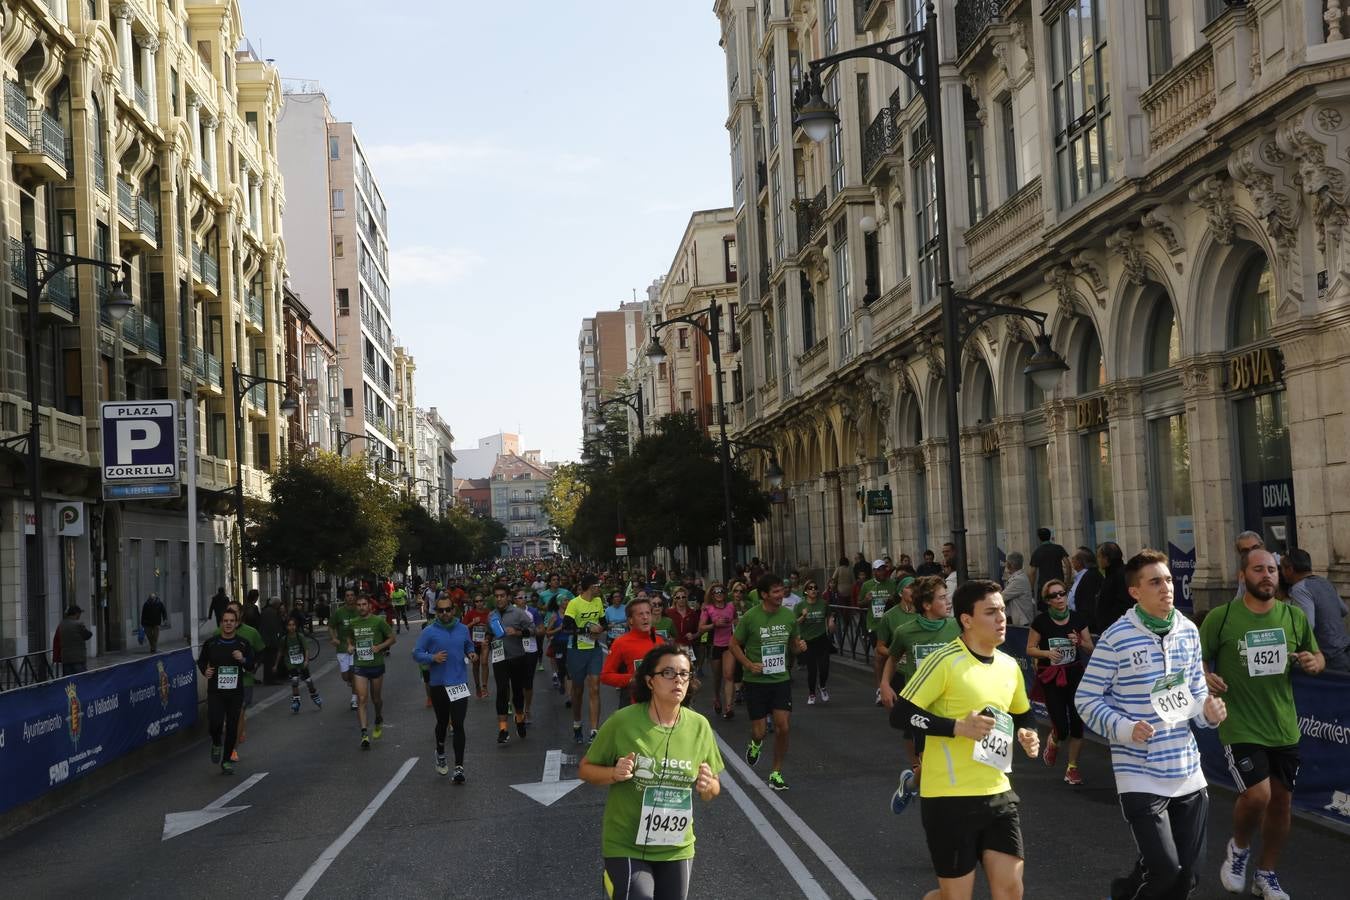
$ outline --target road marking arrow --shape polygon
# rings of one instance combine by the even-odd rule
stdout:
[[[563,750],[555,749],[547,751],[542,777],[540,782],[511,785],[514,789],[547,807],[565,796],[582,783],[579,779],[560,780]]]
[[[264,772],[252,775],[243,782],[216,800],[208,804],[200,810],[166,813],[161,840],[165,841],[241,811],[250,808],[246,805],[230,807],[226,805],[258,782],[269,773]]]

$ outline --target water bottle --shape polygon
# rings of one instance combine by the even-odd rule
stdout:
[[[494,611],[490,614],[489,624],[494,636],[498,639],[504,638],[505,634],[504,629],[500,621],[500,616],[498,612]]]

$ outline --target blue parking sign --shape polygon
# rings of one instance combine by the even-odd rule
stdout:
[[[154,401],[118,401],[101,403],[103,483],[152,482],[177,482],[179,478],[178,457],[178,407],[175,401],[158,400]]]

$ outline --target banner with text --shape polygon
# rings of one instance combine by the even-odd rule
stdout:
[[[189,649],[185,649],[40,684],[0,693],[0,796],[0,813],[37,798],[57,786],[80,777],[146,743],[194,725],[197,713],[196,669]]]

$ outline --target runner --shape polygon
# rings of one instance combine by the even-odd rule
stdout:
[[[665,612],[664,598],[660,591],[651,593],[650,602],[652,607],[653,631],[659,639],[668,643],[675,643],[675,625],[673,621]]]
[[[698,619],[697,611],[689,606],[689,589],[683,585],[677,585],[672,595],[672,604],[666,611],[666,616],[673,626],[670,639],[678,646],[687,651],[692,661],[697,665],[697,659],[694,648]]]
[[[1084,615],[1068,608],[1068,586],[1058,578],[1044,580],[1041,603],[1045,610],[1036,615],[1029,627],[1026,655],[1041,662],[1036,675],[1044,694],[1045,704],[1053,725],[1044,747],[1042,761],[1049,767],[1055,766],[1060,746],[1067,738],[1069,746],[1064,782],[1074,786],[1081,786],[1083,782],[1078,766],[1084,735],[1083,723],[1074,704],[1074,696],[1083,673],[1086,655],[1091,653],[1094,645],[1089,630],[1089,623]]]
[[[1224,888],[1235,893],[1244,891],[1252,841],[1259,827],[1262,844],[1250,892],[1266,900],[1288,900],[1275,870],[1291,827],[1291,802],[1298,772],[1300,731],[1290,674],[1293,662],[1306,674],[1318,675],[1326,664],[1304,612],[1294,604],[1277,602],[1274,595],[1279,585],[1278,562],[1271,552],[1259,547],[1244,553],[1241,573],[1245,588],[1243,595],[1208,613],[1200,629],[1202,650],[1209,672],[1206,679],[1210,692],[1225,697],[1233,711],[1219,727],[1219,735],[1239,797],[1234,808],[1233,832],[1219,876]]]
[[[311,700],[317,709],[322,707],[322,701],[312,680],[308,665],[308,648],[304,639],[300,633],[301,619],[299,615],[293,614],[286,620],[286,631],[280,651],[279,670],[288,674],[291,686],[292,699],[291,706],[293,714],[298,714],[301,706],[299,687],[301,680],[305,683]]]
[[[211,738],[210,758],[213,764],[220,764],[223,774],[230,774],[234,771],[232,758],[243,708],[242,672],[252,667],[255,658],[252,647],[238,635],[239,613],[235,605],[231,603],[221,614],[220,631],[202,644],[196,665],[207,680],[209,729]]]
[[[975,867],[982,863],[993,897],[1022,897],[1023,847],[1016,796],[1006,775],[1011,769],[1014,740],[1033,760],[1039,753],[1039,741],[1020,669],[1014,659],[997,649],[1004,641],[1007,620],[999,584],[985,580],[971,580],[958,587],[952,607],[962,630],[959,638],[928,654],[905,687],[890,717],[896,727],[907,721],[917,734],[925,733],[924,763],[932,774],[921,782],[921,817],[940,890],[928,892],[924,900],[968,900],[973,895]]]
[[[347,623],[360,615],[354,590],[349,588],[344,591],[344,601],[331,615],[329,623],[330,641],[336,652],[341,677],[351,690],[350,709],[357,710],[358,700],[351,671],[353,662],[351,653],[346,651],[348,644],[346,630]]]
[[[612,643],[605,658],[601,676],[601,683],[619,689],[620,707],[628,705],[633,697],[629,687],[634,682],[641,660],[657,645],[662,643],[651,630],[651,603],[644,599],[635,599],[627,604],[628,630]]]
[[[608,597],[608,604],[605,609],[605,622],[607,629],[606,638],[611,645],[616,640],[628,629],[628,612],[623,599],[623,592],[616,589],[609,592]]]
[[[1131,559],[1125,569],[1126,584],[1136,604],[1101,634],[1076,691],[1075,703],[1088,729],[1108,737],[1120,805],[1137,845],[1138,858],[1132,874],[1112,881],[1110,898],[1186,898],[1196,883],[1206,841],[1208,796],[1198,748],[1190,726],[1212,727],[1226,716],[1225,704],[1207,690],[1201,663],[1201,639],[1194,625],[1173,607],[1173,583],[1165,554],[1146,549]]]
[[[961,627],[951,615],[951,606],[945,581],[937,576],[925,576],[913,581],[913,595],[919,613],[904,623],[890,638],[888,657],[883,669],[882,690],[883,705],[893,709],[897,696],[897,684],[901,688],[913,677],[917,668],[928,656],[960,637]],[[891,798],[890,807],[894,814],[901,814],[919,793],[925,738],[924,733],[905,721],[901,729],[910,765],[901,774],[898,787]]]
[[[821,597],[814,579],[808,579],[803,587],[804,599],[795,609],[800,635],[806,646],[804,657],[807,670],[808,692],[807,705],[815,705],[818,695],[821,703],[828,703],[829,697],[827,686],[830,671],[831,635],[835,628],[834,617],[826,600]]]
[[[358,617],[348,621],[346,627],[348,653],[353,654],[353,678],[358,700],[357,710],[361,733],[361,749],[368,750],[371,745],[371,737],[382,738],[383,722],[382,682],[385,671],[385,654],[395,642],[393,631],[385,617],[372,614],[370,596],[364,593],[357,600]],[[375,716],[373,731],[367,729],[367,699],[373,701]]]
[[[405,629],[411,631],[407,612],[408,604],[407,591],[401,582],[394,589],[392,595],[392,616],[398,633]]]
[[[765,717],[772,714],[774,729],[773,763],[767,782],[775,790],[784,791],[789,789],[782,776],[782,768],[789,745],[791,694],[789,655],[805,653],[807,647],[799,636],[797,619],[790,610],[781,607],[785,587],[781,578],[773,573],[761,577],[757,588],[761,604],[747,610],[735,626],[730,645],[732,653],[745,669],[745,697],[752,735],[745,753],[747,762],[753,766],[759,761],[766,726]]]
[[[566,694],[566,671],[565,664],[568,636],[564,631],[564,620],[558,599],[554,597],[548,601],[546,612],[543,635],[547,645],[546,654],[552,658],[554,669],[551,680],[554,688],[560,694]],[[569,697],[565,702],[565,706],[570,707],[571,701]]]
[[[242,607],[237,601],[231,601],[229,605],[235,609],[237,623],[236,634],[250,646],[252,657],[252,663],[241,671],[242,691],[242,703],[239,718],[236,744],[241,744],[246,740],[247,710],[253,703],[255,679],[254,672],[256,667],[262,660],[266,645],[257,629],[243,621],[244,612]],[[232,762],[239,762],[238,749],[232,749],[227,758]],[[222,633],[218,627],[214,635],[218,636]]]
[[[737,620],[752,606],[748,599],[748,591],[746,583],[738,580],[732,582],[729,588],[729,597],[736,611]],[[734,704],[741,704],[744,700],[744,668],[734,654],[727,653],[733,659],[733,670]]]
[[[612,900],[684,900],[688,895],[695,846],[693,793],[706,802],[720,794],[719,774],[724,766],[708,721],[690,707],[692,669],[688,657],[671,645],[660,645],[641,660],[640,671],[647,674],[634,684],[634,704],[616,712],[605,723],[580,764],[577,777],[597,786],[608,786],[602,829],[605,893]]]
[[[705,638],[711,638],[707,644],[714,680],[714,713],[728,720],[734,717],[733,691],[735,680],[735,669],[740,666],[728,649],[737,618],[736,606],[728,601],[724,586],[719,582],[713,582],[708,591],[709,601],[703,604],[700,614],[699,629]]]
[[[422,631],[412,655],[418,663],[429,667],[431,695],[436,717],[434,733],[436,749],[435,771],[442,776],[448,774],[445,745],[447,726],[452,724],[455,761],[454,784],[464,784],[465,718],[470,695],[467,682],[466,657],[471,664],[477,662],[477,647],[466,627],[455,618],[455,605],[447,598],[438,598],[433,607],[436,621]]]
[[[529,659],[529,665],[524,674],[524,716],[526,725],[533,723],[531,715],[533,694],[533,685],[541,657],[539,637],[544,616],[535,604],[531,604],[529,590],[518,587],[514,597],[515,607],[529,614],[531,621],[530,634],[522,636],[521,643],[524,653]]]
[[[487,649],[489,612],[481,592],[475,592],[471,608],[464,612],[462,623],[470,630],[471,639],[475,645],[477,660],[472,666],[475,695],[480,699],[488,697],[487,682],[487,673],[488,658]]]
[[[875,631],[875,652],[882,661],[883,669],[895,634],[900,628],[918,618],[920,613],[914,599],[916,581],[915,577],[907,575],[897,581],[898,599],[876,622]],[[903,687],[907,675],[904,670],[894,676],[889,683],[894,692],[898,693]],[[878,684],[884,687],[889,682],[883,677]],[[909,667],[908,674],[912,674],[913,667]],[[885,694],[884,688],[882,694],[884,700]]]
[[[598,576],[589,573],[582,576],[580,583],[581,594],[569,601],[564,613],[565,629],[571,636],[566,657],[567,672],[571,681],[571,703],[573,711],[573,737],[577,744],[583,743],[581,715],[582,693],[584,687],[589,700],[590,741],[594,741],[599,724],[600,699],[599,690],[599,678],[603,665],[603,652],[596,643],[603,633],[604,603],[598,595]]]
[[[534,661],[533,654],[526,649],[525,640],[534,641],[534,625],[532,617],[521,605],[512,605],[510,592],[506,585],[500,584],[493,588],[496,607],[490,620],[490,626],[495,638],[492,642],[490,652],[496,687],[496,710],[498,721],[497,744],[502,745],[509,741],[507,714],[513,714],[518,735],[523,739],[527,733],[525,714],[525,690],[533,675]],[[518,596],[523,601],[523,593]]]
[[[868,633],[868,643],[872,648],[876,648],[878,623],[889,608],[895,603],[899,593],[899,589],[895,581],[890,578],[890,570],[884,559],[877,559],[872,564],[873,577],[863,584],[860,593],[860,601],[864,608],[865,622]],[[885,663],[882,653],[873,652],[873,667],[876,692],[875,702],[877,706],[882,706],[881,678]]]

